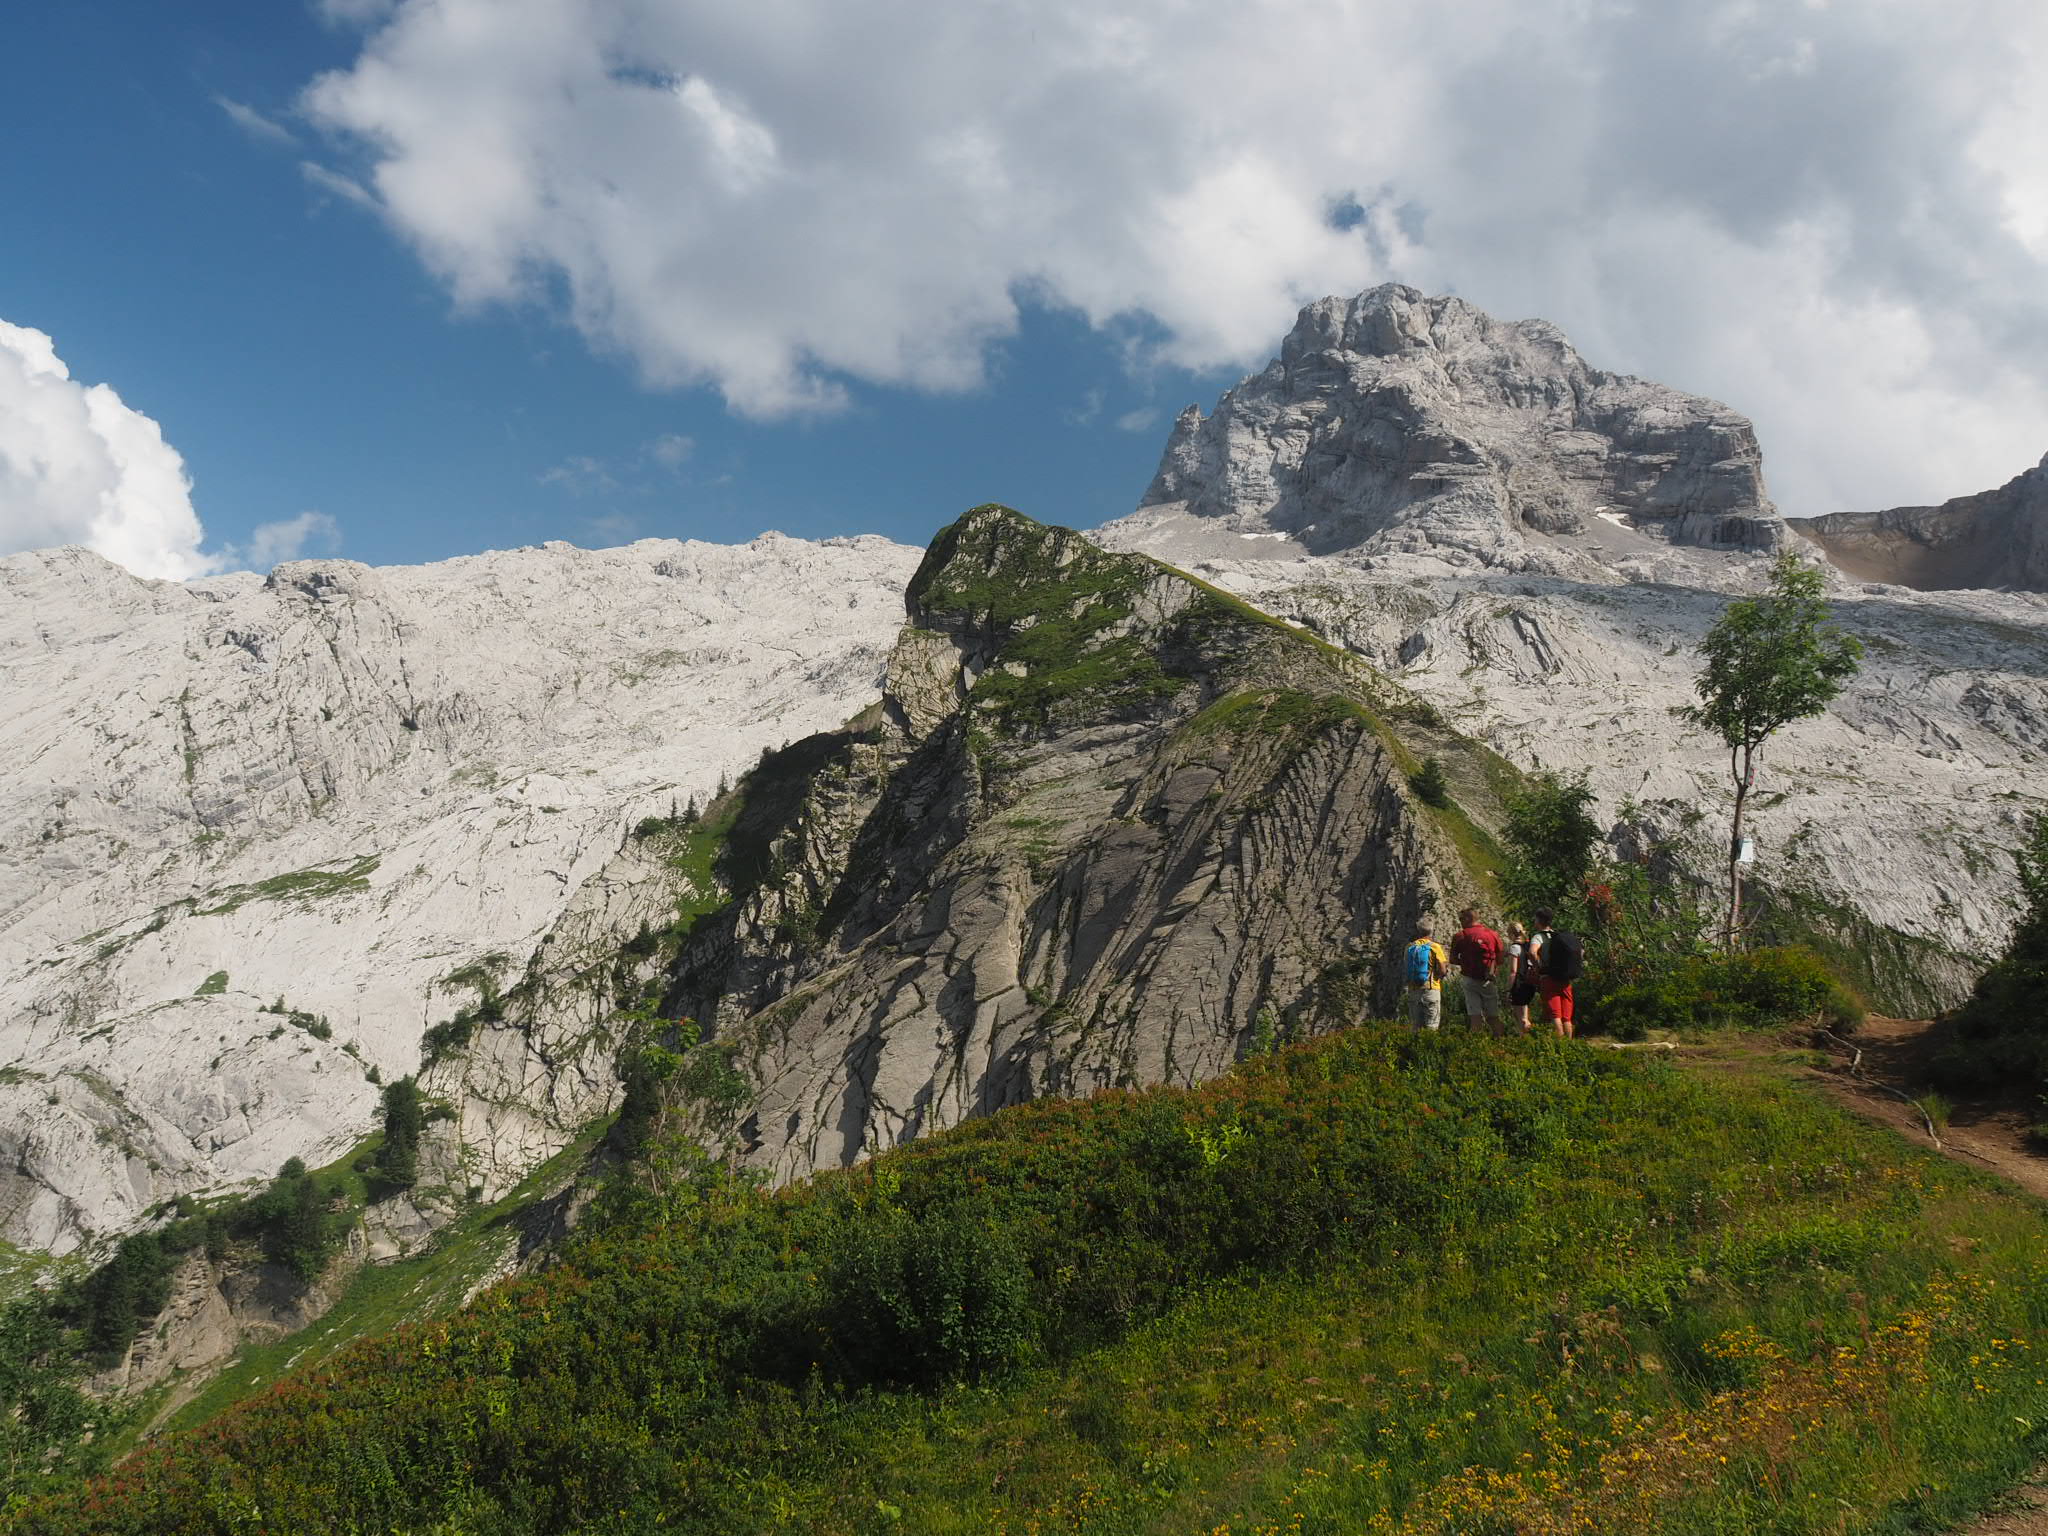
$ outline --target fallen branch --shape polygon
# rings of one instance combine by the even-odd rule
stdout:
[[[1862,1050],[1824,1027],[1819,1032],[1824,1038],[1853,1053],[1849,1068],[1850,1075],[1860,1083],[1887,1093],[1904,1103],[1918,1115],[1933,1145],[1940,1150],[1948,1150],[1937,1131],[1931,1117],[1919,1102],[1898,1089],[1861,1073]]]

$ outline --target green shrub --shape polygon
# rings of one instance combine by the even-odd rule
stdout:
[[[413,1076],[405,1076],[382,1088],[383,1138],[371,1161],[369,1173],[372,1199],[381,1199],[414,1188],[418,1181],[418,1148],[425,1121],[424,1105]]]
[[[256,1239],[266,1260],[290,1270],[300,1281],[310,1281],[320,1274],[345,1237],[352,1219],[348,1213],[335,1209],[334,1196],[297,1157],[288,1159],[269,1188],[233,1213],[232,1231]]]
[[[963,1203],[947,1203],[917,1215],[885,1206],[842,1228],[824,1280],[836,1371],[851,1380],[919,1384],[978,1378],[1027,1362],[1040,1348],[1030,1273],[1015,1243],[993,1229],[985,1215]]]
[[[1595,798],[1585,775],[1570,780],[1549,772],[1532,775],[1521,790],[1508,797],[1504,838],[1509,850],[1509,867],[1501,872],[1501,886],[1509,911],[1525,918],[1539,908],[1550,908],[1561,916],[1581,901],[1603,830],[1590,814]]]
[[[1979,978],[1968,1001],[1941,1022],[1945,1038],[1934,1059],[1937,1073],[1948,1086],[1968,1090],[2022,1085],[2038,1090],[2048,1087],[2048,1016],[2040,1002],[2048,993],[2048,814],[2036,814],[2017,857],[2022,891],[2027,904],[2004,955]]]
[[[1669,970],[1617,986],[1589,985],[1586,998],[1587,1018],[1623,1040],[1641,1039],[1650,1029],[1768,1028],[1816,1017],[1825,1023],[1854,1025],[1863,1018],[1861,1006],[1813,951],[1785,946],[1732,955],[1711,954],[1685,957]]]
[[[154,1318],[168,1300],[171,1277],[177,1258],[154,1234],[142,1233],[123,1239],[113,1258],[90,1277],[83,1286],[84,1312],[82,1339],[85,1355],[102,1368],[120,1362],[142,1326]]]

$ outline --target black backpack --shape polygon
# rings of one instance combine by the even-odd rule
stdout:
[[[1583,942],[1577,934],[1554,929],[1548,936],[1543,948],[1543,974],[1551,979],[1568,982],[1578,979],[1583,974]]]

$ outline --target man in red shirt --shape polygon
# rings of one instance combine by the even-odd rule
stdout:
[[[1497,1036],[1504,1032],[1500,999],[1495,977],[1504,955],[1504,945],[1498,933],[1482,924],[1475,909],[1467,908],[1459,913],[1460,928],[1449,945],[1449,959],[1459,973],[1469,1026],[1476,1031],[1482,1027]]]

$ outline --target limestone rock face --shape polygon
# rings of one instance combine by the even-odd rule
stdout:
[[[1274,362],[1224,395],[1213,413],[1183,411],[1137,514],[1105,531],[1117,545],[1226,558],[1422,553],[1467,567],[1589,575],[1678,546],[1769,551],[1784,542],[1784,526],[1764,491],[1757,440],[1747,420],[1716,402],[1589,366],[1547,321],[1500,322],[1456,297],[1431,298],[1391,283],[1346,300],[1329,297],[1305,307]]]
[[[1867,646],[1862,670],[1824,716],[1787,727],[1767,744],[1748,826],[1759,853],[1753,876],[1767,936],[1818,943],[1859,976],[1875,1007],[1913,1017],[1955,1004],[2008,939],[2020,900],[2015,855],[2031,812],[2048,809],[2048,599],[1981,593],[1925,595],[1884,587],[1846,590],[1836,601],[1837,619]],[[1729,600],[1727,592],[1653,583],[1590,583],[1409,564],[1385,575],[1314,557],[1288,562],[1198,562],[1195,572],[1363,657],[1517,767],[1588,775],[1620,851],[1674,857],[1711,901],[1722,877],[1730,789],[1725,751],[1676,717],[1694,698],[1698,642]]]
[[[982,508],[941,534],[910,588],[910,622],[891,659],[884,708],[766,762],[741,788],[748,808],[732,837],[771,872],[682,950],[666,1001],[716,1029],[699,1060],[723,1060],[743,1076],[741,1098],[682,1104],[778,1181],[831,1167],[1019,1100],[1116,1086],[1196,1081],[1222,1070],[1264,1032],[1285,1037],[1391,1012],[1398,990],[1398,951],[1421,914],[1442,922],[1475,887],[1447,822],[1412,797],[1392,724],[1414,701],[1367,667],[1148,560],[1107,555],[1081,536]],[[1473,744],[1445,732],[1407,747],[1441,756],[1456,782],[1475,787],[1499,766]],[[709,1081],[693,1067],[675,1081]]]
[[[125,1228],[163,1198],[266,1177],[293,1154],[319,1166],[373,1128],[380,1077],[414,1071],[426,1028],[525,980],[523,1017],[484,1020],[469,1048],[435,1067],[428,1086],[461,1102],[464,1176],[494,1192],[553,1150],[616,1090],[608,1062],[590,1062],[591,1025],[611,1004],[569,983],[641,926],[673,914],[677,878],[627,835],[641,817],[670,815],[786,740],[840,721],[872,698],[919,552],[873,537],[808,543],[768,534],[742,547],[654,540],[598,552],[558,544],[404,568],[323,559],[183,584],[143,580],[76,548],[0,558],[0,1239],[53,1254]]]
[[[1212,415],[1184,412],[1143,506],[1098,532],[1104,544],[1170,560],[1368,659],[1519,767],[1588,774],[1623,848],[1678,860],[1710,894],[1721,880],[1729,789],[1723,752],[1677,717],[1694,700],[1695,646],[1729,598],[1764,581],[1763,552],[1785,546],[1748,424],[1723,406],[1587,367],[1550,325],[1498,323],[1462,302],[1386,287],[1308,306],[1276,361],[1226,394]],[[1867,643],[1865,667],[1825,717],[1789,727],[1768,745],[1751,825],[1761,857],[1755,873],[1774,935],[1819,943],[1862,975],[1878,1006],[1917,1013],[1954,1004],[2009,936],[2019,894],[2014,856],[2028,813],[2048,805],[2048,604],[2023,593],[1924,594],[1849,577],[1939,585],[2048,585],[2048,464],[1996,492],[1935,508],[1800,523],[1840,567],[1829,574],[1840,620]]]
[[[1832,514],[1816,518],[1788,520],[1790,526],[1816,543],[1839,568],[1864,581],[1892,583],[1923,590],[1979,588],[2048,592],[2048,456],[2039,464],[1995,490],[1952,499],[1936,507],[1903,507],[1877,512]]]

